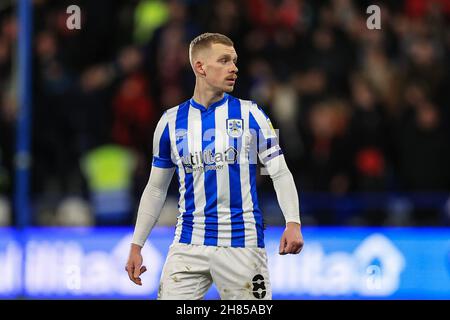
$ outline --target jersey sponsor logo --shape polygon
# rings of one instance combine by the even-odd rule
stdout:
[[[238,138],[242,136],[243,130],[243,120],[241,119],[227,119],[226,123],[227,125],[227,133],[230,137],[234,138]]]
[[[185,156],[181,157],[181,160],[186,173],[191,173],[195,171],[205,171],[222,169],[225,163],[229,164],[233,164],[237,162],[239,154],[237,150],[233,147],[228,147],[224,152],[220,152],[214,153],[209,149],[202,152],[196,152],[190,153]]]

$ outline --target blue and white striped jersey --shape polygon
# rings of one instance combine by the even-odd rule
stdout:
[[[239,99],[225,93],[224,97],[207,108],[191,99],[166,111],[161,118],[155,131],[153,146],[153,166],[164,168],[176,167],[179,184],[179,214],[174,241],[189,244],[234,247],[264,247],[263,218],[258,202],[256,186],[257,158],[264,164],[282,154],[275,131],[269,119],[259,106],[253,102]]]

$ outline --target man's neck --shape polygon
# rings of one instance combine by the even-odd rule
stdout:
[[[220,100],[224,97],[224,92],[219,92],[211,90],[205,89],[207,90],[201,90],[197,85],[194,90],[193,99],[198,103],[207,108],[214,103]]]

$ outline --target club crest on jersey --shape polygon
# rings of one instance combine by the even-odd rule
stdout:
[[[227,122],[227,133],[230,137],[237,138],[241,136],[242,136],[243,130],[243,120],[241,119],[227,119],[226,124]]]

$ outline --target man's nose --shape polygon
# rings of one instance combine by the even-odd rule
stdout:
[[[238,68],[237,68],[236,64],[233,63],[233,66],[230,71],[234,73],[237,73],[238,72]]]

